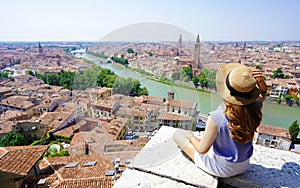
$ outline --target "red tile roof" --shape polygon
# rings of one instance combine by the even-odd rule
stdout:
[[[31,169],[42,156],[46,151],[48,148],[48,146],[17,146],[13,147],[7,147],[1,148],[7,150],[7,152],[1,155],[0,156],[0,171],[6,172],[14,174],[22,175],[26,176]]]
[[[192,118],[184,116],[178,115],[179,114],[175,114],[163,112],[161,113],[160,113],[158,117],[157,118],[157,119],[164,120],[171,120],[176,121],[174,120],[183,121],[191,121],[192,119]]]
[[[93,154],[92,155],[70,156],[60,157],[44,158],[40,165],[41,171],[43,171],[50,166],[50,167],[56,171],[52,174],[49,174],[49,176],[45,178],[47,184],[50,184],[50,186],[67,188],[68,187],[111,187],[112,185],[112,181],[111,177],[106,177],[105,174],[107,170],[113,170],[112,162],[103,157],[103,155]],[[84,163],[89,162],[93,162],[91,161],[96,161],[95,165],[89,166],[84,166]],[[74,162],[79,163],[73,167],[66,167],[66,165]],[[58,180],[52,183],[46,180],[52,180],[54,175]]]
[[[257,132],[263,134],[271,135],[274,136],[278,136],[283,138],[287,138],[291,139],[290,133],[289,133],[288,129],[280,127],[274,126],[263,124],[262,124],[257,128]]]

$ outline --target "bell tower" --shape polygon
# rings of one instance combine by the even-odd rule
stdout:
[[[201,70],[202,66],[200,59],[200,51],[201,47],[199,35],[198,33],[197,37],[196,42],[194,46],[194,55],[193,60],[194,60],[192,68],[193,68],[193,72],[194,71],[200,68]]]
[[[43,50],[41,45],[39,41],[38,51],[39,49],[39,56],[42,56],[43,54]]]

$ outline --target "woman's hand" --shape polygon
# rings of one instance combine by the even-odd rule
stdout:
[[[259,87],[261,91],[260,99],[261,98],[263,100],[264,100],[267,92],[267,86],[263,78],[263,76],[262,71],[261,71],[257,69],[251,69],[252,74],[256,80],[257,84]]]

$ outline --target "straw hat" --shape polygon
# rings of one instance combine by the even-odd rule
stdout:
[[[233,104],[240,105],[246,105],[255,102],[260,93],[260,90],[256,84],[256,80],[253,75],[250,68],[238,63],[231,63],[222,66],[217,72],[216,77],[216,84],[217,90],[220,95],[224,100]]]

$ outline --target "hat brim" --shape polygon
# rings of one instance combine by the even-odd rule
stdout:
[[[216,83],[217,91],[222,98],[226,101],[233,104],[240,105],[246,105],[255,102],[258,97],[260,93],[260,90],[256,84],[256,87],[249,92],[249,93],[251,97],[250,98],[246,98],[237,96],[233,96],[231,95],[229,90],[226,85],[226,77],[230,71],[237,67],[242,66],[246,66],[238,63],[231,63],[229,64],[224,65],[217,71],[216,78]]]

